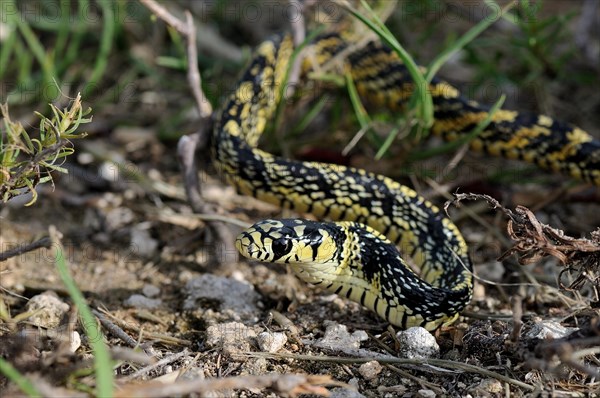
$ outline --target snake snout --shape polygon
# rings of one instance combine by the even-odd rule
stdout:
[[[242,255],[247,258],[257,258],[257,254],[259,253],[259,246],[249,237],[247,233],[241,233],[236,239],[235,245],[238,251]]]

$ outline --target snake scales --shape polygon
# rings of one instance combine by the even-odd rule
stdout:
[[[312,213],[315,217],[339,221],[323,223],[299,219],[261,221],[242,233],[236,241],[237,248],[244,256],[258,260],[288,264],[300,278],[362,304],[393,324],[403,328],[419,325],[431,330],[454,320],[470,301],[473,286],[472,267],[466,243],[457,228],[438,208],[411,189],[385,177],[354,168],[315,162],[303,162],[277,157],[258,148],[258,141],[276,107],[293,49],[290,36],[266,41],[260,45],[235,90],[226,100],[215,125],[212,141],[212,154],[216,167],[240,193],[302,213]],[[600,186],[600,142],[579,128],[548,117],[501,110],[494,114],[488,126],[470,144],[472,149],[499,156],[533,162],[543,168],[565,173]],[[360,94],[364,99],[394,110],[401,109],[415,88],[405,66],[389,48],[375,41],[347,55],[345,66],[350,72]],[[468,133],[489,114],[489,108],[464,98],[448,83],[434,78],[429,87],[433,100],[435,121],[431,131],[448,140],[455,140]],[[348,48],[350,44],[336,33],[319,36],[310,46],[318,63],[324,63]],[[407,261],[421,269],[419,276],[408,266]]]

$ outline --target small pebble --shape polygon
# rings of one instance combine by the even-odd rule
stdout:
[[[209,326],[206,331],[206,338],[205,343],[208,348],[220,348],[224,354],[233,354],[250,351],[251,344],[256,338],[256,334],[254,330],[239,322],[230,322]]]
[[[265,352],[274,353],[279,351],[285,345],[287,341],[287,337],[285,333],[279,332],[265,332],[260,333],[257,337],[257,342],[259,347],[261,351]]]
[[[69,348],[72,353],[75,353],[77,350],[81,345],[81,338],[78,332],[73,330],[70,334],[70,346]]]
[[[152,238],[148,229],[149,225],[146,225],[146,223],[143,223],[136,225],[130,230],[131,238],[131,249],[136,256],[147,257],[151,257],[156,251],[158,247],[158,241]]]
[[[131,223],[135,218],[135,214],[131,209],[124,207],[117,207],[107,211],[105,215],[105,221],[107,230],[112,231],[122,228]]]
[[[440,349],[434,337],[425,329],[421,327],[412,327],[406,330],[398,332],[397,337],[400,344],[399,356],[405,358],[412,359],[437,357],[439,355]]]
[[[330,390],[330,394],[329,397],[332,398],[366,398],[366,396],[358,392],[358,391],[346,388],[342,388],[338,387],[339,388],[332,388],[334,389]]]
[[[151,310],[156,309],[162,305],[162,299],[155,299],[149,298],[143,295],[138,294],[134,294],[124,301],[124,305],[130,307],[141,309],[146,309]]]
[[[246,320],[254,320],[260,311],[256,305],[260,297],[252,285],[246,282],[242,282],[229,278],[217,276],[209,274],[204,274],[188,281],[185,288],[187,296],[184,301],[183,308],[186,310],[193,310],[202,305],[208,299],[215,300],[220,304],[219,309],[220,313],[227,312],[235,321],[237,317]]]
[[[376,361],[369,361],[359,366],[358,371],[364,379],[368,380],[372,380],[376,378],[381,372],[384,368]]]
[[[477,391],[482,392],[493,395],[501,394],[504,390],[503,386],[501,382],[495,379],[485,379],[480,382],[476,388]]]
[[[434,398],[436,397],[436,393],[434,391],[427,389],[421,389],[417,391],[417,396],[421,398]]]
[[[204,368],[200,366],[195,366],[189,367],[189,361],[184,361],[184,365],[188,365],[182,368],[187,369],[181,373],[178,379],[182,381],[187,380],[192,380],[205,379]]]
[[[158,296],[160,293],[160,289],[157,287],[153,285],[149,284],[145,284],[142,290],[142,292],[146,297],[151,298]]]
[[[533,325],[532,329],[525,336],[529,338],[545,339],[549,338],[553,339],[557,339],[565,337],[579,329],[577,328],[564,327],[560,323],[552,321],[542,321]]]
[[[43,293],[32,297],[28,302],[26,306],[26,311],[34,314],[29,317],[28,320],[37,326],[51,329],[56,327],[60,324],[62,317],[69,311],[70,306],[64,302],[52,291],[47,291]]]
[[[360,330],[356,331],[351,334],[348,331],[346,326],[332,322],[325,322],[326,328],[324,337],[318,340],[315,344],[316,347],[343,351],[351,348],[356,349],[360,348],[360,343],[369,339],[365,331]]]

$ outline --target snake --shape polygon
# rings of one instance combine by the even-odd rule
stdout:
[[[225,99],[215,120],[210,147],[213,162],[217,170],[238,192],[301,214],[312,214],[311,218],[271,219],[257,222],[237,236],[235,246],[243,256],[256,261],[285,264],[302,280],[361,304],[392,324],[403,329],[418,325],[431,331],[454,322],[473,297],[473,266],[465,240],[456,226],[441,209],[410,188],[390,178],[358,168],[311,161],[302,161],[276,156],[259,148],[259,140],[282,98],[282,89],[294,50],[291,35],[280,35],[268,39],[257,47],[234,90]],[[600,142],[582,129],[546,116],[501,109],[491,114],[489,107],[466,98],[454,87],[441,79],[433,78],[429,84],[434,110],[434,122],[430,131],[446,140],[456,140],[468,134],[484,119],[491,119],[484,130],[469,142],[471,150],[537,164],[541,168],[564,173],[594,185],[600,185]],[[318,35],[307,47],[312,55],[308,68],[323,65],[343,53],[343,70],[351,75],[361,99],[394,112],[404,110],[415,88],[411,75],[397,54],[379,40],[372,40],[360,48],[338,32]]]

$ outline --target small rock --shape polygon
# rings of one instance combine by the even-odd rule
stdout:
[[[263,375],[268,372],[270,365],[266,358],[247,358],[243,363],[240,369],[240,373],[250,375]]]
[[[287,337],[285,333],[279,332],[265,332],[260,333],[257,337],[257,342],[259,347],[261,351],[265,352],[274,353],[280,350],[285,345],[287,341]]]
[[[461,358],[461,354],[459,350],[455,348],[450,350],[444,354],[443,359],[448,360],[455,361],[459,361]]]
[[[400,344],[399,356],[404,358],[413,359],[422,358],[424,359],[438,356],[440,349],[434,337],[425,329],[421,327],[412,327],[407,330],[398,332],[397,337]]]
[[[417,397],[424,398],[434,398],[436,397],[436,393],[434,391],[427,389],[419,389],[417,393]]]
[[[143,295],[147,297],[152,298],[158,296],[160,293],[160,289],[157,287],[153,285],[149,284],[145,284],[142,290]]]
[[[55,328],[60,324],[62,317],[69,311],[70,306],[58,298],[58,296],[51,290],[35,296],[30,299],[25,307],[27,312],[35,313],[27,319],[37,326],[50,329]]]
[[[492,396],[496,395],[501,394],[504,390],[503,386],[501,382],[495,379],[485,379],[480,381],[478,385],[474,388],[474,393],[479,393],[478,396],[482,393],[486,395],[492,395]]]
[[[188,368],[179,375],[178,379],[183,381],[184,380],[192,380],[205,379],[204,369],[205,368],[196,366],[193,366]]]
[[[334,322],[325,322],[326,328],[324,337],[318,340],[315,344],[316,347],[335,350],[339,350],[343,351],[349,349],[356,349],[360,348],[360,342],[368,340],[368,336],[365,331],[359,330],[352,333],[353,334],[348,333],[347,328],[345,325],[338,324]]]
[[[396,397],[404,397],[406,392],[409,389],[405,386],[400,384],[396,384],[392,386],[388,386],[380,385],[377,387],[377,391],[381,397],[389,398]]]
[[[148,229],[149,225],[146,225],[146,223],[143,223],[136,225],[130,230],[131,238],[131,243],[130,241],[131,249],[135,255],[143,257],[151,257],[156,251],[158,247],[158,241],[152,238]]]
[[[361,376],[367,380],[372,380],[376,378],[381,372],[384,368],[376,361],[369,361],[359,366],[358,372],[362,375]]]
[[[135,308],[152,310],[158,308],[162,303],[162,299],[155,299],[149,298],[143,295],[138,294],[134,294],[124,301],[124,305],[129,307],[133,307]]]
[[[73,330],[70,334],[70,346],[69,348],[72,353],[75,353],[77,350],[81,345],[81,338],[78,332]]]
[[[331,390],[330,391],[330,398],[366,398],[366,396],[362,394],[355,390],[344,388],[339,387]]]
[[[352,377],[352,378],[348,380],[347,384],[356,389],[357,390],[359,389],[359,385],[360,383],[358,378],[354,377]]]
[[[563,327],[560,323],[552,321],[542,321],[533,325],[532,329],[525,335],[529,338],[545,339],[549,338],[554,339],[562,338],[578,330],[578,328]]]
[[[259,310],[256,305],[260,297],[254,289],[252,285],[229,278],[216,276],[209,274],[205,274],[192,279],[186,285],[187,298],[186,296],[183,307],[186,310],[195,310],[205,299],[215,300],[220,303],[220,311],[229,313],[233,319],[238,320],[243,319],[254,320]]]
[[[114,231],[123,227],[129,224],[134,220],[135,216],[134,212],[130,209],[125,207],[117,207],[112,209],[108,210],[105,216],[106,229],[109,231]]]
[[[228,322],[207,327],[205,344],[210,348],[220,348],[224,354],[230,355],[242,352],[246,352],[250,351],[252,341],[256,338],[256,334],[254,330],[238,322]]]

